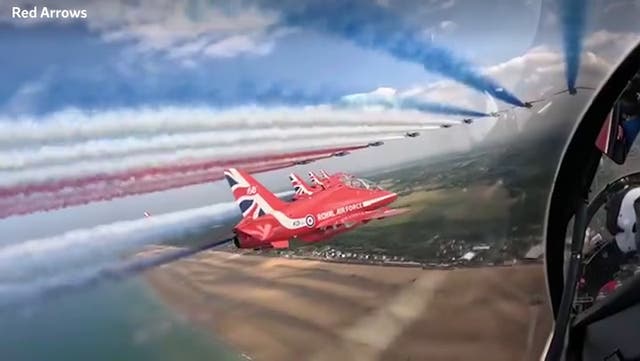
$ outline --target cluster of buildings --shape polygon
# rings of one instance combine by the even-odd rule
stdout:
[[[406,266],[421,266],[425,268],[448,268],[452,267],[510,265],[528,261],[533,262],[540,261],[543,256],[543,246],[539,244],[534,244],[524,256],[509,255],[506,246],[499,246],[482,243],[476,244],[470,244],[463,240],[440,240],[432,256],[427,260],[416,257],[384,254],[382,250],[369,251],[365,250],[342,250],[329,245],[319,248],[300,248],[272,251],[268,253],[282,257],[291,258],[318,259],[327,261]]]
[[[331,247],[325,247],[320,249],[315,249],[311,251],[300,249],[278,250],[277,254],[282,257],[291,258],[320,259],[327,261],[360,263],[375,264],[414,266],[420,266],[420,263],[411,261],[406,257],[395,255],[390,255],[379,253],[374,253],[363,251],[347,251],[338,249]]]

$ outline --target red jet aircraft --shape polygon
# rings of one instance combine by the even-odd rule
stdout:
[[[349,179],[354,177],[350,175],[345,173],[337,173],[330,175],[324,170],[320,170],[321,176],[319,176],[311,170],[308,174],[311,181],[322,189],[330,188],[332,186],[337,184],[341,184],[344,180]]]
[[[297,199],[307,198],[312,195],[325,189],[337,184],[342,184],[343,181],[353,178],[352,176],[344,173],[337,173],[333,175],[329,175],[325,170],[320,170],[321,177],[311,171],[308,174],[313,185],[308,184],[300,177],[296,173],[292,173],[288,176],[295,191],[293,198],[293,200],[299,200]]]
[[[234,244],[239,248],[288,248],[290,239],[298,239],[309,243],[327,240],[339,234],[373,220],[386,218],[405,213],[408,209],[393,209],[386,207],[398,198],[396,194],[382,189],[364,180],[353,178],[345,178],[343,183],[334,185],[309,197],[290,203],[281,200],[246,172],[236,169],[225,170],[225,176],[243,216],[242,220],[234,227]]]
[[[308,184],[301,178],[295,173],[290,173],[289,178],[294,189],[295,193],[293,197],[294,202],[296,200],[307,198],[313,194],[317,192],[322,190],[322,188],[318,186]]]
[[[324,184],[323,180],[328,180],[328,177],[320,176],[319,176],[312,171],[309,171],[308,174],[310,181],[315,185],[322,188],[323,189],[328,187]]]

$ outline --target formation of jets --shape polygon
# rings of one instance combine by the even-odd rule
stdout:
[[[397,195],[378,186],[372,182],[343,173],[329,174],[323,171],[319,174],[310,171],[311,186],[302,179],[293,173],[289,177],[296,192],[293,202],[285,202],[277,197],[248,173],[232,167],[224,172],[236,202],[242,213],[243,219],[233,228],[235,235],[233,240],[236,247],[257,249],[266,248],[288,248],[290,241],[294,239],[310,243],[328,240],[337,235],[372,221],[399,215],[406,212],[407,208],[394,209],[387,206],[397,199]]]
[[[289,178],[294,189],[295,193],[293,197],[293,201],[301,199],[308,198],[321,191],[336,185],[343,184],[352,177],[350,175],[343,173],[336,173],[330,176],[326,171],[321,170],[319,175],[312,171],[308,172],[308,174],[311,184],[307,184],[301,177],[294,173],[289,174]]]

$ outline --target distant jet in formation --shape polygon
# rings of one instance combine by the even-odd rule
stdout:
[[[295,192],[292,200],[296,200],[308,197],[318,192],[337,184],[342,184],[342,181],[352,178],[351,176],[344,173],[337,173],[333,175],[329,175],[325,170],[320,170],[320,176],[313,171],[307,172],[312,185],[307,184],[304,180],[295,173],[288,175]]]
[[[295,192],[293,198],[294,202],[296,200],[307,198],[316,192],[322,190],[322,188],[315,185],[311,185],[307,183],[300,177],[296,173],[292,173],[288,176],[290,180]]]
[[[280,199],[267,189],[249,174],[241,170],[232,168],[225,171],[225,175],[237,204],[242,212],[243,218],[234,228],[235,235],[233,241],[236,247],[257,249],[266,248],[288,248],[290,240],[295,239],[310,243],[328,240],[339,234],[367,223],[372,220],[382,219],[405,213],[408,209],[392,209],[387,206],[397,199],[397,195],[381,188],[368,181],[343,174],[330,175],[325,172],[320,176],[313,174],[320,183],[310,186],[294,174],[291,180],[294,187],[299,186],[304,196],[290,203]]]

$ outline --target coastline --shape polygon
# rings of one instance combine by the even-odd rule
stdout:
[[[543,268],[538,264],[496,267],[443,270],[423,269],[419,267],[368,265],[270,257],[217,251],[209,251],[148,272],[146,278],[154,292],[167,306],[189,322],[212,333],[214,337],[252,360],[382,360],[461,359],[492,360],[534,360],[544,346],[551,324],[546,298]]]

